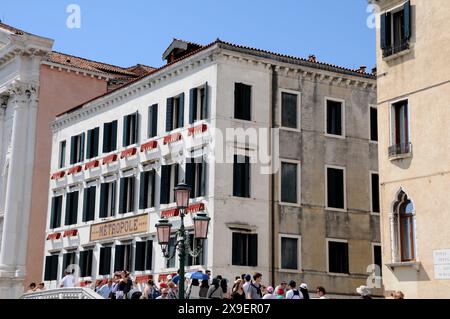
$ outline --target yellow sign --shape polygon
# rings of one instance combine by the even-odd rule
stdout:
[[[148,229],[148,222],[149,214],[118,220],[92,225],[90,235],[90,241],[97,241],[111,238],[120,237],[126,235],[141,233],[145,233]]]

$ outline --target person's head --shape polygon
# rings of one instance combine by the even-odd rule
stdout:
[[[207,277],[211,277],[211,271],[210,270],[206,270],[205,273],[207,275],[209,276]]]
[[[366,286],[363,285],[361,286],[356,289],[357,293],[361,295],[363,297],[370,296],[371,294],[371,290]]]
[[[393,293],[393,298],[396,299],[404,299],[404,293],[400,291],[397,291]]]
[[[253,277],[254,281],[258,283],[260,283],[262,279],[262,274],[257,272],[253,275]]]
[[[199,286],[200,284],[198,279],[192,279],[191,285],[194,286]]]
[[[163,299],[166,299],[168,295],[168,290],[167,288],[163,288],[161,291],[161,295]]]
[[[36,288],[36,284],[35,283],[31,283],[29,286],[29,289],[35,289]]]
[[[287,283],[286,281],[282,281],[280,285],[284,290],[286,289]]]
[[[289,288],[293,289],[297,288],[295,287],[297,286],[295,281],[292,280],[290,281],[288,287],[289,285]]]
[[[238,280],[242,277],[238,276],[236,276],[235,279],[235,284],[237,281]]]
[[[224,278],[220,275],[219,275],[215,278],[220,281]]]
[[[220,281],[220,285],[224,293],[226,293],[228,288],[227,284],[227,280],[225,279],[221,279]]]
[[[235,285],[235,290],[241,289],[243,285],[244,282],[243,279],[238,279],[238,281],[237,279],[235,283],[234,287]]]
[[[307,284],[306,283],[303,283],[298,287],[302,290],[307,291],[308,289]]]
[[[320,286],[321,287],[317,287],[316,292],[319,297],[325,296],[326,295],[326,291],[325,288]]]
[[[45,288],[45,284],[43,283],[39,283],[38,288],[42,290],[43,289]]]
[[[174,283],[171,281],[168,282],[168,287],[171,289],[175,289],[176,287],[175,283]]]
[[[220,281],[216,278],[215,277],[212,281],[212,285],[216,287],[214,288],[219,288],[220,286]]]
[[[245,279],[246,282],[250,282],[251,280],[251,275],[250,274],[246,274],[244,279]]]
[[[151,287],[155,287],[153,286],[155,285],[153,280],[149,279],[151,280],[148,280],[147,285]]]
[[[201,284],[201,288],[209,288],[209,284],[207,279],[203,279],[205,280],[202,280]]]
[[[109,286],[112,286],[113,282],[112,278],[111,280],[110,278],[107,282],[108,287]]]
[[[242,274],[241,277],[242,280],[245,280],[246,274]]]
[[[276,292],[277,295],[282,296],[283,296],[285,291],[281,286]]]
[[[269,294],[273,294],[274,290],[275,289],[271,286],[270,286],[266,288],[266,292]]]

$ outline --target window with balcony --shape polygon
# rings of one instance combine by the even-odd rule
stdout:
[[[72,136],[71,139],[71,145],[70,160],[70,164],[73,165],[84,161],[84,151],[85,137],[85,133],[76,136]]]
[[[412,149],[409,137],[409,122],[408,105],[408,101],[404,100],[396,103],[392,105],[391,112],[391,145],[389,148],[389,155],[391,159],[398,156],[410,154]]]
[[[411,36],[411,8],[410,1],[406,1],[403,6],[400,7],[382,14],[381,15],[381,26],[380,35],[381,47],[384,58],[397,54],[403,51],[408,50],[410,46],[409,43]]]

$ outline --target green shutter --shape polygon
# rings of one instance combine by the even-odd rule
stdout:
[[[411,6],[410,1],[407,1],[404,5],[404,17],[403,15],[404,21],[403,20],[404,27],[404,40],[409,40],[411,36]]]
[[[119,214],[125,214],[126,212],[126,192],[127,182],[126,178],[122,178],[120,181],[120,185],[119,202]]]
[[[169,98],[167,99],[166,112],[166,132],[169,132],[173,130],[173,110],[174,100],[173,98]]]
[[[91,158],[97,157],[99,153],[99,136],[100,128],[98,127],[93,130],[93,143],[91,151]]]
[[[249,246],[248,253],[248,266],[255,267],[257,267],[258,263],[258,238],[257,234],[251,234],[249,235],[248,236],[248,248]]]
[[[83,211],[82,220],[83,222],[87,222],[88,221],[88,217],[89,211],[88,213],[89,207],[89,188],[85,188],[84,190],[83,207]]]
[[[129,128],[129,121],[130,117],[128,116],[124,116],[123,121],[123,137],[122,141],[123,143],[123,147],[127,147],[129,144],[128,139],[129,141],[129,136],[128,132]]]
[[[155,207],[155,190],[156,174],[155,170],[153,170],[150,172],[151,186],[151,200],[150,207]]]
[[[136,242],[135,257],[135,270],[138,271],[144,271],[145,269],[145,258],[146,246],[146,242]]]
[[[140,116],[138,110],[134,115],[134,119],[135,123],[134,130],[133,143],[130,144],[135,144],[139,142],[139,138]]]
[[[114,271],[122,271],[124,267],[124,256],[125,246],[123,245],[117,245],[115,248],[115,254]]]
[[[100,218],[106,218],[108,214],[107,213],[107,206],[108,200],[107,202],[108,196],[108,184],[101,184],[100,195]]]
[[[56,207],[56,197],[53,197],[52,199],[51,208],[50,225],[50,229],[55,229],[56,227],[54,226],[55,222],[56,214],[55,215]]]
[[[80,277],[86,277],[87,270],[86,269],[87,262],[86,257],[87,257],[86,253],[88,252],[84,251],[81,251],[80,254],[79,262],[80,272]]]
[[[93,130],[89,130],[87,136],[87,142],[86,155],[86,159],[90,159],[94,156],[91,155],[91,149],[93,142]]]
[[[72,194],[73,193],[68,193],[66,196],[66,203],[65,220],[65,225],[68,226],[70,225],[71,219],[71,211],[73,203]]]
[[[118,132],[117,125],[118,127],[118,122],[117,120],[111,123],[111,141],[110,148],[109,152],[115,151],[117,148],[117,136]]]
[[[52,261],[52,256],[46,256],[45,259],[45,268],[44,277],[44,281],[50,281],[51,279]]]
[[[206,82],[204,86],[204,95],[203,108],[201,111],[202,119],[208,119],[209,117],[209,105],[208,107],[209,99],[209,91],[208,82]]]
[[[153,137],[157,136],[157,126],[158,108],[158,104],[157,104],[150,106],[148,111],[149,113],[148,122],[149,127],[148,132],[149,138],[153,138]]]
[[[152,270],[152,260],[153,246],[153,242],[152,240],[148,240],[146,244],[146,255],[145,266],[145,270]]]
[[[200,164],[200,168],[199,168],[201,171],[199,175],[200,175],[200,179],[199,184],[200,182],[199,188],[200,188],[199,192],[199,197],[201,197],[206,196],[207,174],[208,169],[208,165],[206,161],[204,161]]]
[[[83,162],[85,157],[85,140],[86,134],[84,133],[81,134],[80,152],[80,158],[76,160],[78,161],[76,162]]]
[[[76,136],[72,136],[71,139],[71,145],[70,160],[70,164],[72,165],[76,163],[75,155],[76,151]]]
[[[191,189],[191,190],[190,198],[196,198],[195,187],[196,182],[195,179],[195,172],[196,164],[192,162],[188,162],[186,163],[185,174],[185,182]],[[191,160],[194,161],[194,159]]]
[[[110,152],[111,144],[111,123],[105,123],[103,129],[103,153],[108,153]]]
[[[140,176],[140,180],[139,199],[139,209],[146,209],[148,205],[147,201],[148,195],[148,172],[141,172]]]
[[[160,200],[160,204],[169,204],[170,200],[170,172],[170,166],[162,166],[161,169],[161,181]]]
[[[184,127],[184,107],[185,95],[186,94],[182,93],[179,98],[178,115],[178,120],[177,118],[178,123],[177,127],[180,128]]]
[[[196,118],[197,110],[197,106],[198,102],[197,101],[198,93],[198,89],[196,88],[190,90],[189,107],[189,124],[193,124],[195,122]]]

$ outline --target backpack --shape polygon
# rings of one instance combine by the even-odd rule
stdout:
[[[291,298],[291,299],[295,298],[293,297],[296,296],[300,297],[300,294],[298,290],[297,289],[293,289],[293,294]]]
[[[256,289],[258,295],[262,298],[262,295],[261,286],[258,287],[252,283],[250,285]]]
[[[149,293],[148,299],[157,299],[160,295],[161,297],[161,294],[158,289],[154,288],[152,292],[151,293],[150,295]]]

